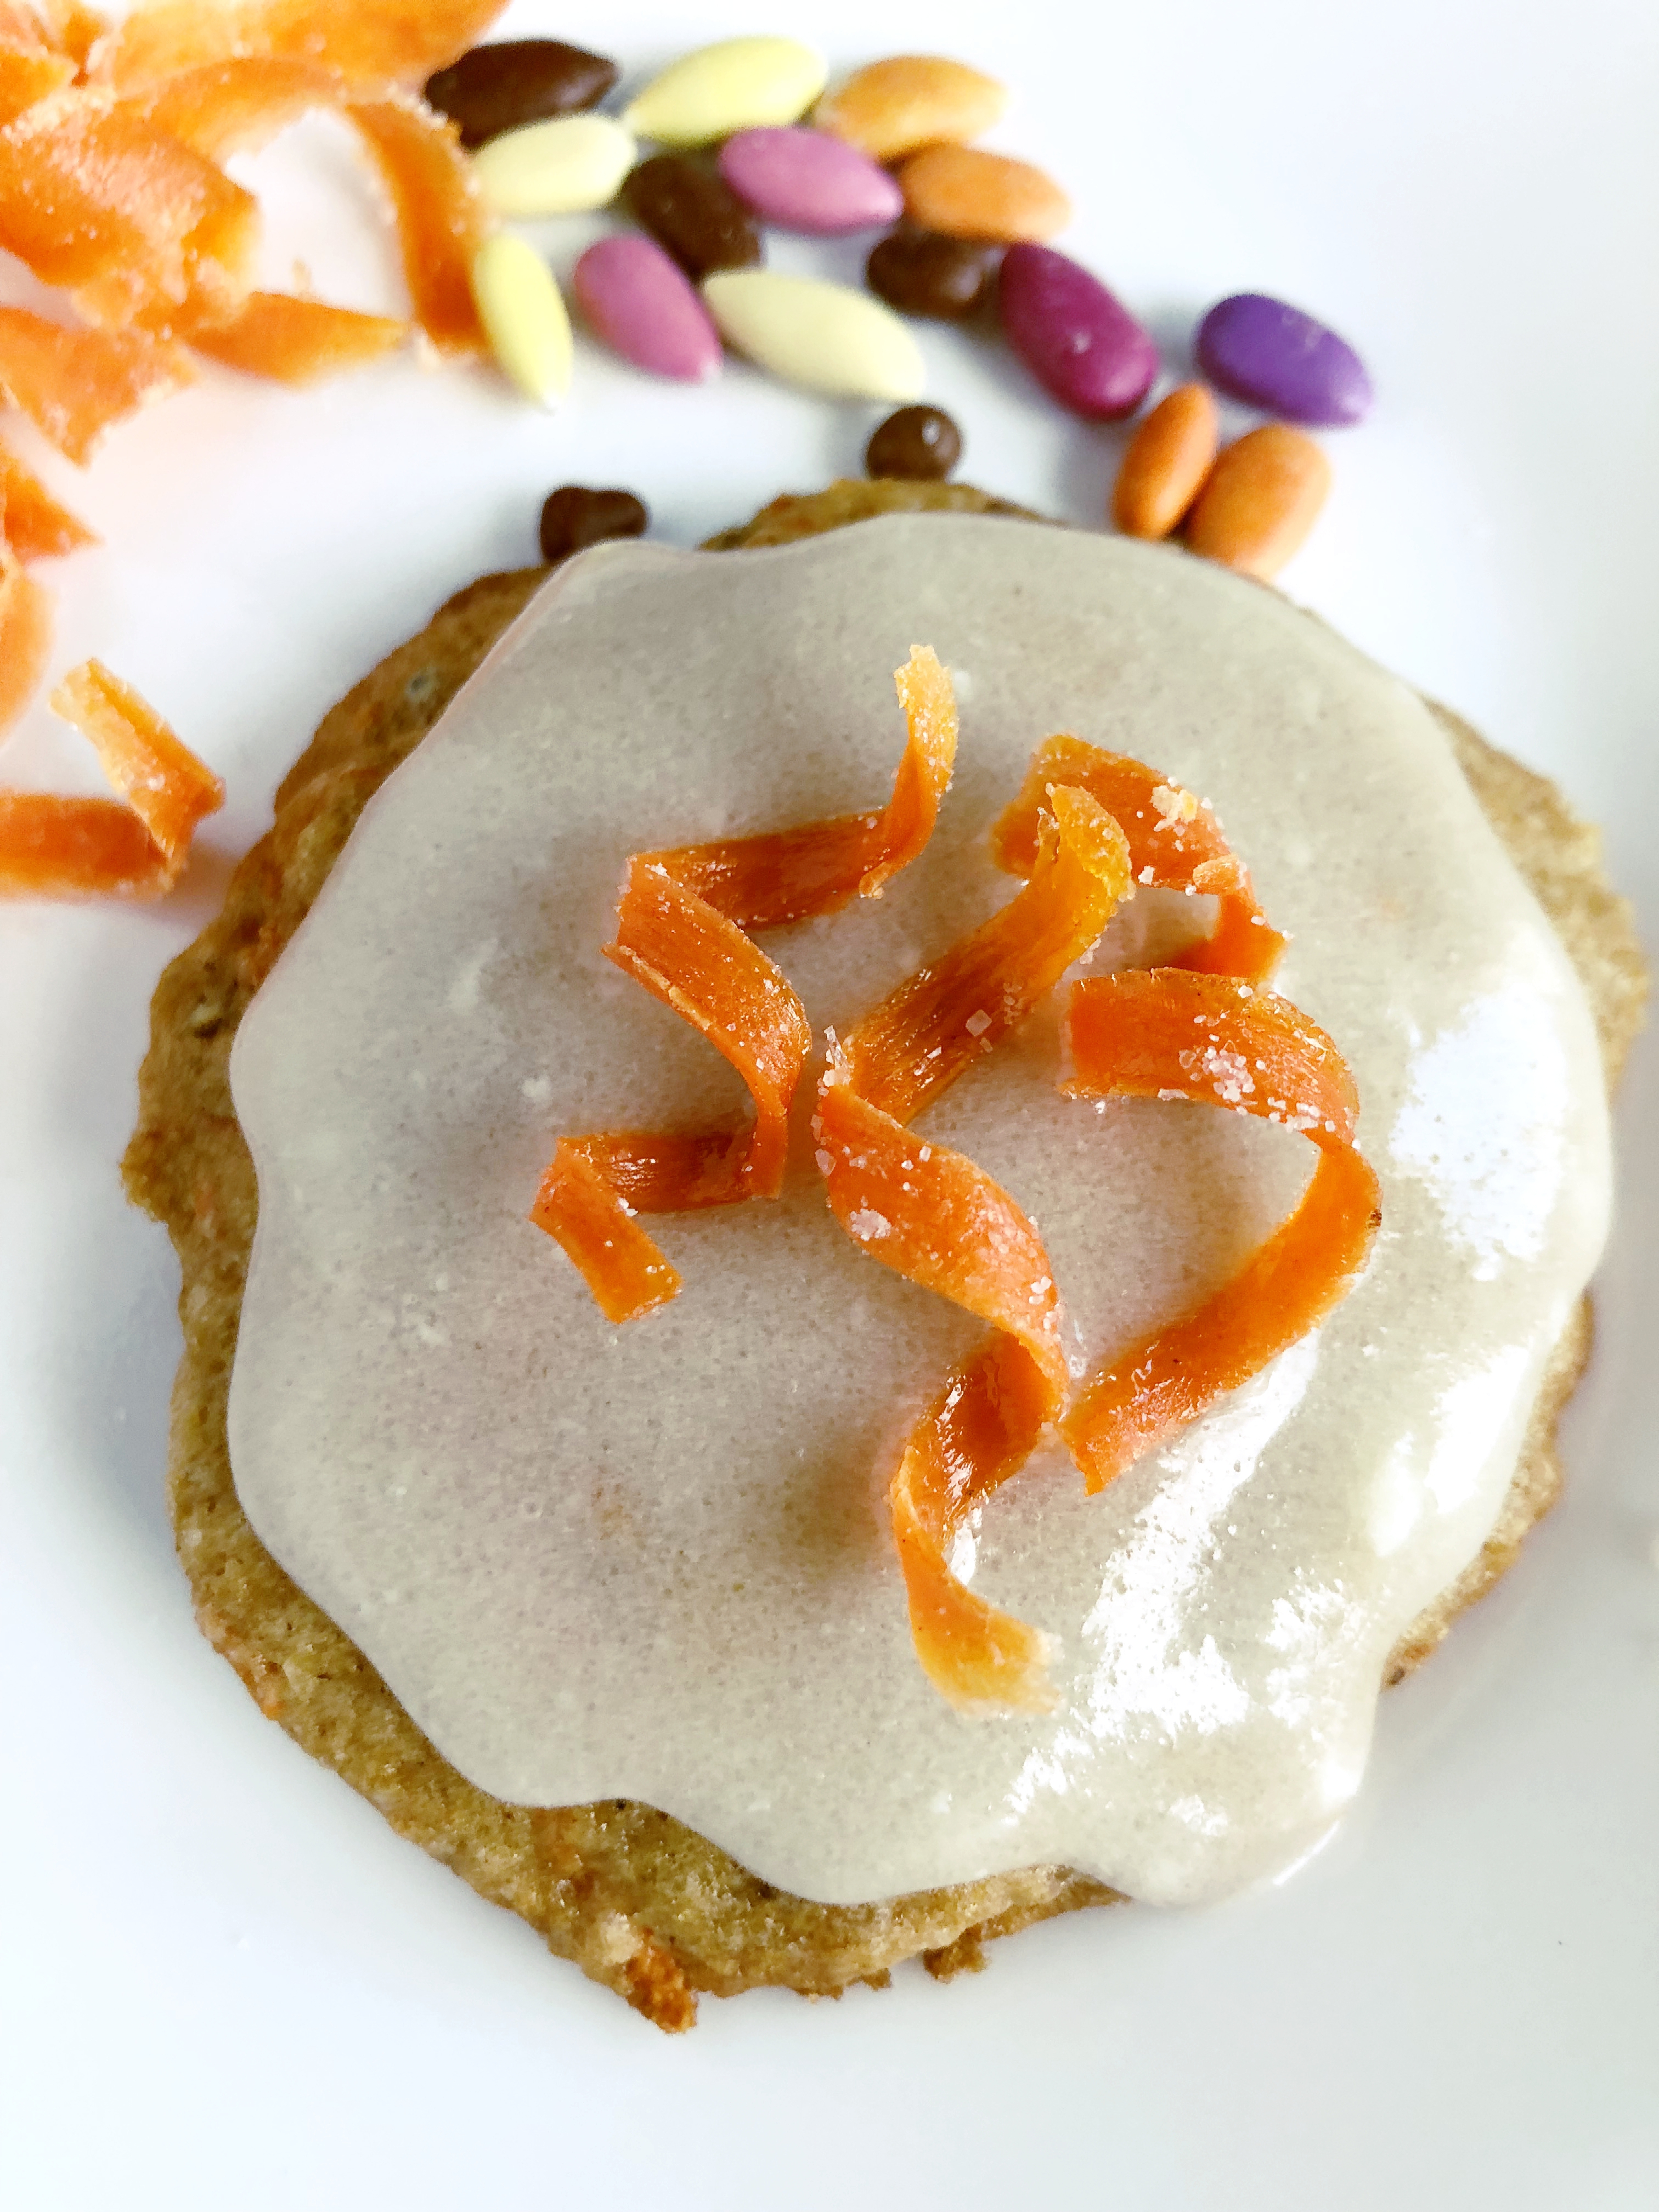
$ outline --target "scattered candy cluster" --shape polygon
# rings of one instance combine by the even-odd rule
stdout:
[[[1110,422],[1134,413],[1154,386],[1162,365],[1152,337],[1093,273],[1047,243],[1073,212],[1061,188],[1034,165],[968,144],[1003,112],[1005,88],[981,73],[945,57],[893,57],[868,64],[829,94],[823,58],[797,40],[754,35],[723,40],[684,57],[653,79],[616,120],[592,112],[617,85],[616,64],[551,40],[478,47],[429,82],[426,97],[457,122],[489,209],[502,219],[621,208],[639,228],[594,243],[577,261],[571,288],[585,323],[626,360],[653,374],[697,381],[718,372],[725,342],[779,377],[831,396],[915,403],[924,391],[924,360],[903,316],[981,319],[993,298],[1006,341],[1052,397],[1085,418]],[[1220,452],[1218,410],[1204,386],[1184,386],[1152,411],[1127,453],[1112,508],[1119,529],[1146,538],[1185,530],[1193,550],[1261,577],[1276,574],[1311,529],[1331,481],[1323,452],[1298,428],[1357,422],[1372,397],[1364,366],[1342,339],[1295,308],[1259,295],[1237,295],[1212,309],[1196,335],[1198,366],[1220,391],[1279,417]],[[480,313],[502,367],[536,400],[549,404],[568,389],[572,353],[569,322],[550,269],[520,239],[498,233],[481,248],[474,270]],[[761,223],[817,236],[889,228],[868,256],[868,292],[764,268]],[[866,456],[871,474],[941,477],[956,465],[962,438],[942,410],[908,404],[880,427]],[[637,161],[641,137],[669,149]]]
[[[617,118],[598,112],[621,75],[612,61],[550,40],[477,45],[501,0],[141,0],[114,26],[81,0],[0,0],[0,246],[61,298],[61,315],[0,305],[0,396],[77,465],[109,427],[194,379],[198,357],[296,386],[367,364],[419,334],[439,356],[465,360],[489,349],[519,386],[544,403],[568,387],[574,345],[566,306],[547,263],[506,221],[614,206],[633,222],[582,254],[571,285],[581,317],[600,338],[642,369],[692,381],[715,374],[728,344],[769,371],[824,394],[901,404],[868,441],[872,475],[943,478],[961,456],[957,426],[923,399],[924,363],[908,317],[1000,325],[1012,348],[1059,403],[1091,420],[1133,414],[1161,368],[1152,338],[1093,274],[1047,243],[1071,218],[1065,192],[1035,166],[972,144],[1003,112],[1005,88],[963,63],[932,56],[878,59],[827,94],[824,59],[798,40],[730,38],[684,57],[649,82]],[[1280,301],[1243,295],[1212,308],[1197,333],[1196,360],[1209,384],[1278,418],[1222,449],[1210,391],[1187,385],[1152,410],[1127,450],[1113,503],[1119,528],[1150,538],[1182,529],[1192,550],[1263,577],[1276,573],[1311,528],[1330,481],[1324,453],[1299,429],[1358,421],[1371,398],[1364,367],[1337,336]],[[89,662],[52,704],[94,738],[119,797],[112,802],[0,790],[0,896],[157,895],[178,877],[191,827],[218,788],[137,696]],[[222,163],[319,108],[348,121],[385,185],[411,301],[409,321],[251,288],[259,210]],[[51,645],[51,605],[32,567],[96,541],[13,453],[0,445],[0,732],[39,688]],[[881,231],[866,260],[867,291],[767,269],[764,224],[821,236]],[[547,502],[541,541],[549,560],[647,523],[633,494],[565,486]]]

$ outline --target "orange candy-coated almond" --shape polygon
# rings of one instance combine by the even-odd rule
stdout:
[[[143,403],[191,382],[197,374],[182,348],[138,331],[93,331],[68,328],[21,308],[0,307],[0,388],[70,460],[84,464],[104,428],[135,411]]]
[[[1142,538],[1160,539],[1173,532],[1196,497],[1216,458],[1218,442],[1218,417],[1215,401],[1205,386],[1189,383],[1169,393],[1142,422],[1125,453],[1115,486],[1112,519],[1121,532]]]
[[[165,862],[174,875],[182,868],[195,828],[202,818],[222,806],[225,790],[222,781],[190,751],[135,690],[94,659],[72,670],[50,697],[51,708],[90,738],[112,784],[142,822]]]
[[[1188,518],[1184,540],[1193,552],[1262,580],[1274,577],[1305,541],[1327,498],[1333,477],[1329,463],[1321,447],[1304,434],[1285,424],[1270,424],[1251,431],[1222,452]]]
[[[1248,872],[1231,851],[1210,807],[1138,759],[1109,753],[1069,735],[1048,738],[1035,756],[1021,793],[993,827],[993,851],[998,865],[1013,873],[1029,876],[1037,854],[1039,826],[1051,786],[1068,784],[1087,791],[1115,818],[1127,842],[1132,872],[1138,884],[1218,896],[1219,908],[1216,928],[1167,964],[1183,969],[1232,975],[1254,982],[1267,976],[1285,949],[1287,939],[1267,926],[1254,896]]]
[[[316,61],[357,84],[417,86],[471,46],[501,11],[502,0],[355,0],[331,8],[313,0],[227,0],[205,7],[200,0],[152,0],[129,13],[118,34],[102,72],[123,90],[156,83],[183,70],[235,56],[290,58]]]
[[[856,896],[872,896],[926,846],[954,760],[957,724],[948,677],[929,649],[917,647],[895,681],[907,720],[907,743],[887,808],[785,831],[636,855],[630,859],[610,957],[708,1038],[742,1076],[755,1102],[755,1120],[746,1130],[684,1134],[623,1132],[562,1139],[529,1218],[556,1238],[582,1273],[602,1311],[615,1322],[635,1318],[677,1294],[680,1278],[632,1218],[634,1213],[678,1212],[778,1194],[787,1148],[788,1109],[811,1043],[799,997],[746,932],[834,910]]]
[[[1320,1151],[1315,1176],[1298,1206],[1224,1288],[1188,1313],[1115,1352],[1083,1389],[1060,1428],[1093,1492],[1225,1393],[1239,1387],[1314,1326],[1348,1292],[1364,1265],[1381,1215],[1377,1179],[1352,1143],[1356,1101],[1350,1072],[1329,1037],[1287,1001],[1228,977],[1187,974],[1166,969],[1093,979],[1075,987],[1067,1018],[1073,1077],[1064,1087],[1068,1097],[1190,1098],[1274,1121],[1305,1134]]]
[[[96,534],[57,501],[35,476],[4,446],[0,444],[0,529],[15,555],[23,562],[70,553],[78,548],[100,543]]]
[[[1005,243],[1047,240],[1066,227],[1073,215],[1070,199],[1042,170],[1012,157],[960,145],[939,145],[911,156],[898,172],[908,217],[926,228],[955,237]]]
[[[230,320],[211,325],[190,335],[193,349],[235,370],[301,386],[377,360],[403,343],[410,328],[401,321],[284,295],[253,291]]]
[[[1008,100],[1006,88],[997,81],[955,60],[933,56],[894,56],[866,65],[819,102],[811,118],[816,127],[859,148],[879,162],[890,162],[934,144],[963,143],[980,136],[1000,118]]]

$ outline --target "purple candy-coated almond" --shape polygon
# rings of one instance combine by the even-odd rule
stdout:
[[[722,355],[719,332],[696,291],[671,257],[653,240],[638,235],[617,234],[601,239],[581,255],[573,274],[573,289],[583,316],[595,332],[630,362],[653,373],[686,381],[703,380],[719,373]]]
[[[857,148],[823,132],[803,127],[766,127],[740,131],[726,141],[719,155],[719,170],[730,189],[763,218],[791,230],[817,234],[836,234],[890,224],[903,212],[903,195],[896,179]]]
[[[1159,369],[1158,350],[1149,334],[1095,276],[1068,257],[1042,245],[1022,243],[1010,246],[1001,263],[1000,300],[1001,319],[1010,342],[1035,376],[1062,404],[1091,419],[1115,419],[1132,411],[1149,389]]]
[[[1225,298],[1206,313],[1196,333],[1195,356],[1203,374],[1222,391],[1283,419],[1312,427],[1335,427],[1357,423],[1369,412],[1375,396],[1370,377],[1355,351],[1335,332],[1296,308],[1264,295],[1243,294]]]

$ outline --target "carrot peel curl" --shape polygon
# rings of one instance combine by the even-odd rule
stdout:
[[[677,1294],[680,1278],[632,1217],[716,1206],[779,1194],[787,1162],[789,1108],[810,1048],[810,1028],[797,994],[747,933],[833,911],[858,896],[872,896],[927,845],[954,761],[957,724],[948,676],[929,649],[916,647],[896,680],[908,733],[888,807],[789,830],[634,855],[629,862],[609,958],[706,1036],[744,1079],[756,1112],[746,1130],[685,1134],[624,1132],[562,1139],[529,1218],[556,1239],[582,1273],[602,1311],[616,1322],[638,1317]]]
[[[1320,1153],[1315,1174],[1299,1205],[1223,1288],[1185,1315],[1121,1349],[1084,1384],[1060,1430],[1092,1493],[1224,1394],[1237,1389],[1323,1319],[1348,1291],[1364,1266],[1381,1215],[1378,1180],[1352,1141],[1357,1103],[1352,1076],[1331,1038],[1288,1002],[1233,978],[1162,969],[1088,980],[1074,988],[1066,1020],[1074,1074],[1063,1087],[1067,1097],[1189,1098],[1267,1119],[1307,1135]]]
[[[836,1048],[818,1093],[814,1133],[829,1204],[848,1234],[870,1255],[989,1322],[994,1334],[912,1427],[890,1486],[889,1503],[918,1659],[937,1688],[963,1709],[1044,1711],[1052,1705],[1047,1638],[972,1592],[950,1569],[950,1548],[975,1508],[1021,1467],[1065,1403],[1067,1384],[1054,1273],[1037,1230],[1007,1193],[962,1154],[921,1143],[903,1126],[981,1054],[1015,1029],[1073,962],[1092,946],[1131,886],[1128,848],[1116,823],[1085,791],[1053,790],[1027,884],[1000,912],[898,988]]]
[[[1057,735],[1037,748],[1020,794],[994,826],[993,851],[999,866],[1016,874],[1028,874],[1036,855],[1038,820],[1050,785],[1070,785],[1087,791],[1117,819],[1127,841],[1133,878],[1140,884],[1218,896],[1219,910],[1216,929],[1166,963],[1178,969],[1234,975],[1258,982],[1273,970],[1288,940],[1267,926],[1254,896],[1247,871],[1229,848],[1210,807],[1136,758],[1110,753],[1070,735]]]

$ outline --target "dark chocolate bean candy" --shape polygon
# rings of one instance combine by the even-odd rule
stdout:
[[[890,305],[904,313],[944,319],[960,319],[975,313],[985,301],[994,274],[999,250],[982,243],[953,238],[920,228],[900,228],[878,242],[868,258],[866,274],[869,288]]]
[[[619,66],[603,57],[558,41],[532,40],[479,46],[432,76],[424,88],[427,103],[459,124],[462,145],[473,149],[503,132],[543,119],[588,110],[603,99],[618,80]]]
[[[620,199],[636,222],[660,244],[695,282],[714,271],[757,266],[762,259],[761,234],[750,213],[715,170],[683,154],[656,155],[635,167],[623,184]]]
[[[648,511],[635,495],[619,489],[598,489],[568,484],[555,490],[547,499],[541,513],[539,535],[541,552],[544,560],[552,565],[587,547],[606,540],[641,535],[648,526]]]
[[[896,478],[912,480],[941,480],[948,477],[961,457],[961,434],[951,416],[935,406],[918,404],[899,409],[879,425],[869,441],[866,455],[866,473],[872,478]]]

